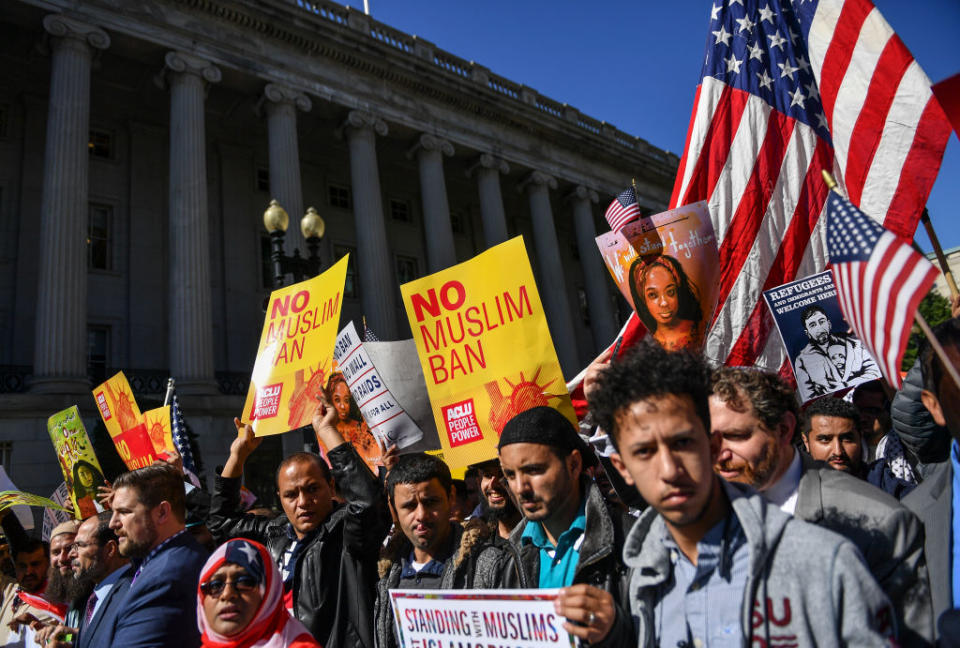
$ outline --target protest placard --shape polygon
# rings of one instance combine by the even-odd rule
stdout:
[[[322,390],[332,366],[334,344],[338,330],[348,259],[348,254],[323,273],[314,278],[271,292],[250,385],[243,411],[244,421],[251,424],[256,435],[261,436],[284,433],[310,424],[316,405],[316,394]]]
[[[175,448],[172,437],[172,430],[170,410],[170,406],[163,406],[143,412],[143,421],[154,452],[158,455],[165,452],[175,451]]]
[[[698,202],[627,223],[621,230],[608,232],[597,237],[596,241],[607,268],[621,292],[655,340],[667,349],[701,349],[719,298],[719,256],[714,230],[705,202]]]
[[[28,506],[15,506],[13,511],[22,526],[27,530],[31,530],[35,527],[33,516]],[[17,487],[7,474],[3,466],[0,464],[0,491],[18,491]]]
[[[104,485],[103,473],[76,406],[72,406],[49,417],[47,423],[48,431],[56,452],[77,519],[84,519],[103,509],[97,505],[98,487]]]
[[[559,589],[513,590],[409,590],[393,589],[389,591],[400,648],[455,648],[480,646],[484,648],[573,648],[574,640],[563,627],[565,619],[555,612],[554,601]]]
[[[54,510],[70,512],[69,510],[49,499],[36,495],[19,491],[0,491],[0,513],[9,508],[19,505],[31,507],[49,508]]]
[[[385,449],[394,444],[400,451],[415,444],[423,437],[422,431],[398,403],[382,373],[377,368],[356,331],[354,324],[351,320],[340,332],[335,343],[334,355],[343,380],[336,380],[333,375],[328,382],[327,397],[338,413],[338,429],[345,424],[359,429],[362,422]],[[362,417],[362,421],[357,421],[355,409]]]
[[[402,296],[418,352],[439,433],[444,460],[453,469],[495,457],[499,435],[507,421],[520,412],[538,406],[555,407],[575,425],[576,420],[559,365],[522,237],[517,237],[485,251],[470,260],[401,286]]]
[[[803,402],[882,377],[878,365],[859,339],[852,332],[842,313],[831,271],[825,271],[764,291],[764,297],[772,313],[795,374],[801,401]]]
[[[119,372],[93,390],[93,394],[102,419],[121,458],[128,469],[133,470],[150,465],[157,459],[139,408],[137,404],[131,388],[123,372]]]
[[[49,542],[51,531],[58,525],[73,518],[67,511],[47,508],[44,508],[41,535],[41,539],[46,542]],[[63,481],[52,494],[49,499],[57,504],[61,506],[71,497],[66,484]]]

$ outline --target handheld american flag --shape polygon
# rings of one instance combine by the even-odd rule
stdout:
[[[861,212],[842,196],[832,190],[828,198],[827,241],[829,265],[833,275],[841,308],[848,323],[876,360],[887,382],[896,388],[901,387],[900,364],[910,333],[917,307],[934,282],[938,273],[932,264],[909,246]]]
[[[640,211],[635,191],[632,187],[617,195],[608,207],[605,213],[605,217],[612,231],[618,231],[626,224],[631,221],[640,216]]]
[[[197,470],[192,454],[191,446],[187,433],[186,425],[183,418],[175,388],[176,387],[172,387],[172,395],[170,404],[171,410],[171,417],[172,437],[174,445],[181,456],[184,470],[195,475]]]

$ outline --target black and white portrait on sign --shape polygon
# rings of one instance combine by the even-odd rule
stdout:
[[[824,272],[765,291],[764,295],[774,317],[792,365],[803,402],[882,377],[877,364],[860,340],[850,332],[841,312],[831,274]]]

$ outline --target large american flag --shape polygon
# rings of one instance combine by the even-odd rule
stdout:
[[[877,224],[837,193],[831,192],[828,202],[827,231],[827,245],[830,265],[844,317],[878,363],[887,382],[898,389],[901,385],[900,366],[917,307],[936,279],[938,272],[930,262],[893,234]]]

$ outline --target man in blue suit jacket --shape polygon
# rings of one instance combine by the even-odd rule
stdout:
[[[171,466],[157,464],[122,474],[113,484],[115,491],[110,525],[118,537],[120,554],[132,561],[131,585],[122,602],[117,607],[110,624],[106,618],[95,629],[90,648],[108,648],[112,646],[139,648],[176,646],[187,648],[200,645],[200,637],[196,621],[196,594],[199,575],[208,554],[185,529],[185,492],[181,474]]]

